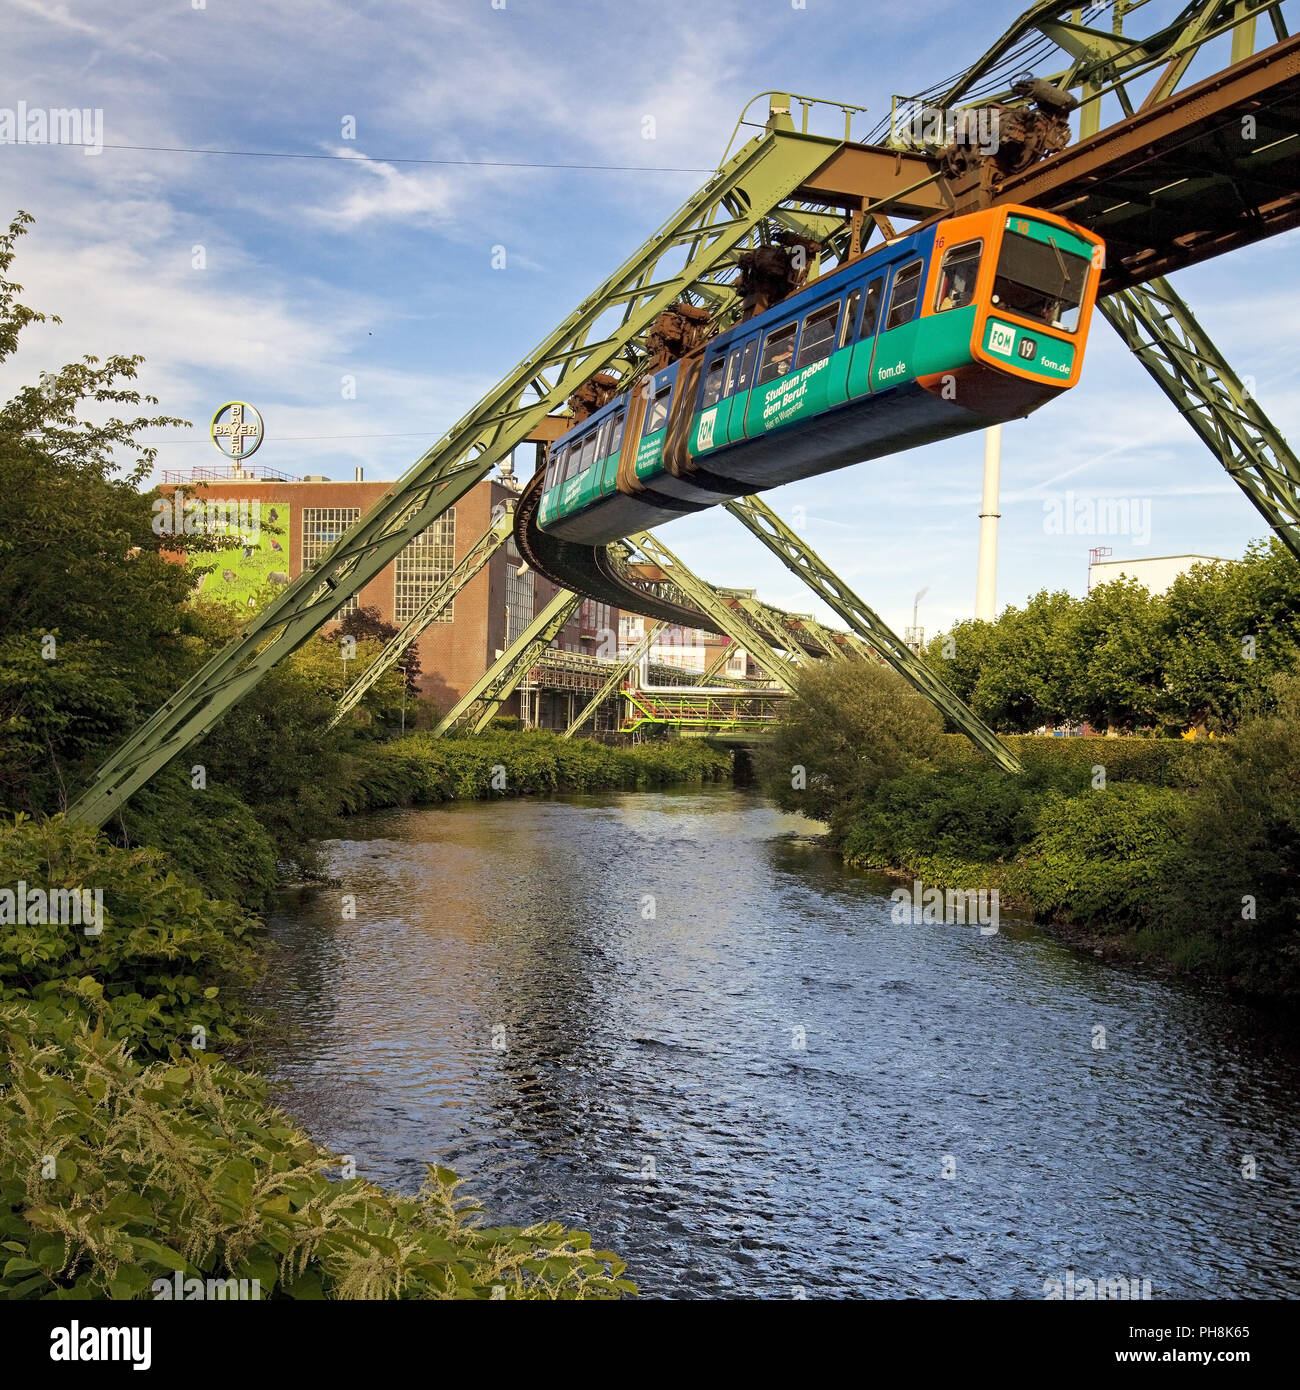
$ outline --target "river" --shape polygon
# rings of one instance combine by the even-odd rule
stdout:
[[[456,1169],[495,1224],[560,1219],[624,1256],[644,1295],[670,1297],[1043,1298],[1046,1279],[1149,1279],[1152,1297],[1276,1298],[1300,1295],[1295,1149],[1300,1047],[1258,1011],[1186,985],[1105,964],[1005,915],[995,935],[973,926],[893,923],[888,882],[847,870],[815,842],[814,827],[746,791],[714,788],[400,810],[358,818],[327,848],[339,888],[289,896],[270,924],[278,949],[259,1000],[280,1022],[269,1058],[278,1100],[321,1141],[355,1158],[362,1175],[413,1192],[430,1161]]]

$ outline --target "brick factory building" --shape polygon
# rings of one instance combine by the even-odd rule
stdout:
[[[314,565],[338,538],[381,498],[391,484],[381,481],[333,481],[320,476],[293,478],[251,465],[164,472],[160,493],[171,500],[217,502],[256,518],[257,541],[223,553],[203,583],[202,595],[252,607],[267,584],[286,584]],[[443,713],[450,708],[553,597],[556,586],[523,566],[512,538],[497,551],[415,643],[422,671],[421,690]],[[340,609],[339,616],[356,606],[377,608],[383,620],[401,627],[490,527],[494,508],[513,499],[514,491],[499,480],[481,480]],[[597,686],[596,653],[608,654],[619,626],[618,610],[588,600],[562,632],[544,666],[558,668],[554,683],[537,670],[523,688],[524,717],[548,727],[560,726],[583,703],[581,690]],[[521,698],[518,693],[502,707],[502,714],[520,714]]]

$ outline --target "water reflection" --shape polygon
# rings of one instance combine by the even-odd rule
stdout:
[[[355,822],[357,838],[330,846],[340,890],[288,901],[272,927],[282,949],[263,992],[268,1008],[299,1026],[272,1057],[285,1105],[369,1176],[414,1189],[428,1160],[456,1167],[499,1221],[566,1220],[627,1257],[644,1292],[670,1296],[826,1296],[1039,1297],[1049,1275],[1150,1277],[1157,1296],[1278,1297],[1300,1293],[1293,1166],[1299,1052],[1254,1012],[1174,984],[1112,969],[1013,922],[991,938],[970,927],[893,925],[882,881],[848,872],[807,840],[807,825],[744,793],[709,790],[397,811]],[[342,917],[340,894],[356,895],[356,920]],[[1094,1025],[1106,1028],[1106,1050],[1093,1049]],[[1241,1177],[1244,1156],[1254,1156],[1258,1177]]]

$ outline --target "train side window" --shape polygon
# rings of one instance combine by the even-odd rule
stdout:
[[[610,434],[607,449],[607,455],[620,452],[623,438],[626,417],[625,410],[621,408],[612,419]]]
[[[721,397],[725,362],[725,356],[719,356],[710,363],[707,369],[700,409],[707,409],[716,404]]]
[[[862,293],[861,288],[853,290],[848,299],[845,314],[838,341],[838,346],[842,348],[848,345],[853,339],[857,316],[861,301]]]
[[[556,486],[563,474],[565,459],[565,451],[564,447],[558,447],[553,452],[548,464],[544,490],[549,491]]]
[[[878,276],[869,283],[866,292],[861,327],[858,335],[860,339],[870,338],[876,332],[882,297],[884,276]]]
[[[761,385],[790,371],[793,359],[795,341],[798,325],[796,320],[770,331],[765,341],[756,384]]]
[[[597,430],[593,430],[584,440],[579,471],[583,471],[591,465],[596,455]]]
[[[673,385],[669,383],[656,392],[647,413],[643,437],[651,435],[663,427],[667,420],[669,408],[669,400]]]
[[[945,253],[936,290],[935,313],[966,307],[973,301],[983,246],[981,239],[953,246]]]
[[[738,376],[734,388],[737,393],[744,392],[750,388],[754,365],[757,354],[758,344],[757,338],[753,338],[745,346],[739,364]]]
[[[576,441],[570,446],[567,456],[567,464],[564,481],[571,481],[581,471],[583,450],[585,441]]]
[[[840,300],[810,313],[805,319],[795,364],[795,368],[802,368],[829,357],[834,345],[840,309]]]
[[[738,346],[732,350],[728,359],[723,395],[728,397],[735,392],[739,366],[742,353],[742,348]]]
[[[907,265],[896,273],[885,328],[889,331],[908,322],[913,318],[919,294],[921,270],[921,262],[917,260]]]
[[[594,460],[600,460],[606,457],[608,439],[611,421],[611,417],[607,417],[602,422],[597,437],[597,443],[594,453]]]

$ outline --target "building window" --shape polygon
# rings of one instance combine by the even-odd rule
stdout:
[[[532,569],[525,569],[523,573],[519,574],[518,552],[514,551],[516,562],[507,564],[506,575],[506,593],[507,615],[506,647],[510,646],[523,632],[534,618],[534,575]],[[512,539],[509,549],[514,550]]]
[[[412,618],[439,585],[449,577],[455,565],[455,507],[449,509],[428,528],[412,540],[396,558],[394,566],[394,618],[400,624]],[[435,621],[441,623],[452,623],[454,616],[454,602],[445,606]]]
[[[317,565],[323,556],[360,517],[360,509],[353,507],[308,508],[302,508],[302,566],[305,571]],[[334,615],[337,621],[358,609],[358,595],[354,594]]]

